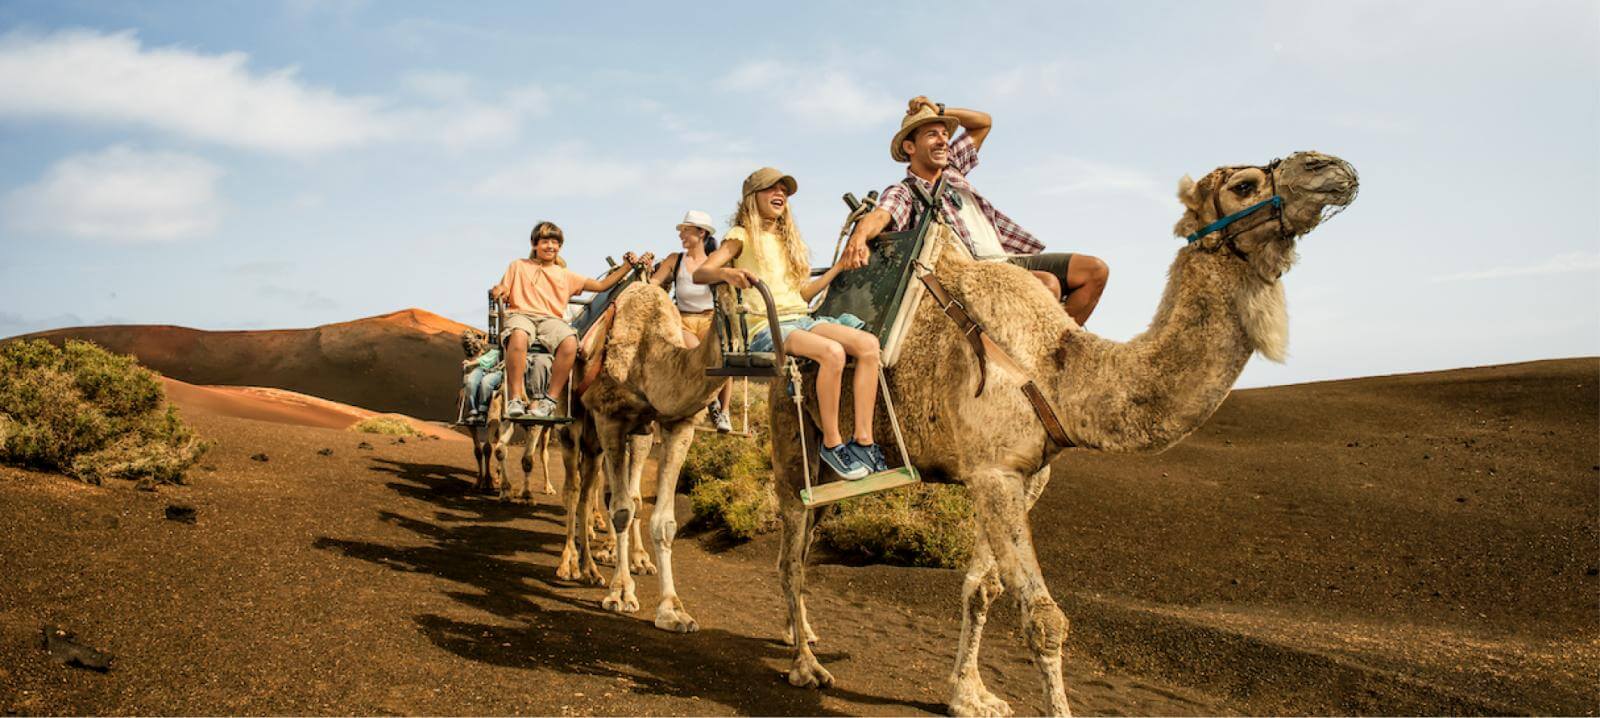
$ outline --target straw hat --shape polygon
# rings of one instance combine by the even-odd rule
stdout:
[[[686,226],[702,229],[710,235],[716,235],[716,230],[709,214],[705,212],[697,210],[690,210],[684,216],[682,220],[675,228],[680,230]]]
[[[771,167],[762,167],[747,177],[743,184],[743,192],[744,196],[767,189],[779,183],[783,183],[789,195],[797,194],[797,183],[793,177]]]
[[[905,115],[900,129],[893,137],[890,148],[892,158],[898,162],[909,162],[909,157],[901,150],[902,143],[921,126],[936,122],[945,124],[948,132],[953,136],[959,125],[958,121],[953,117],[940,114],[933,109],[924,106],[919,111]]]

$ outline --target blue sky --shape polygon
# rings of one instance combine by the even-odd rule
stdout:
[[[675,249],[674,223],[691,207],[725,221],[749,170],[775,164],[799,178],[794,207],[818,263],[829,257],[844,210],[838,195],[883,187],[904,173],[886,152],[906,99],[917,94],[994,113],[996,123],[973,183],[1054,250],[1094,253],[1112,264],[1112,282],[1089,329],[1120,340],[1142,331],[1154,309],[1173,252],[1178,178],[1312,148],[1347,158],[1363,175],[1356,205],[1303,241],[1301,264],[1285,277],[1292,326],[1289,363],[1252,362],[1241,384],[1249,386],[1600,353],[1600,5],[1592,3],[1007,3],[970,12],[928,3],[577,4],[8,2],[0,3],[0,336],[75,324],[170,323],[209,329],[299,328],[416,306],[481,325],[483,291],[526,246],[533,222],[551,218],[568,231],[567,259],[582,272],[598,271],[606,254]]]

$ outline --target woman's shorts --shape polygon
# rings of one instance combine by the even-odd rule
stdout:
[[[819,324],[834,324],[860,330],[865,326],[864,322],[853,314],[846,313],[836,317],[804,315],[787,319],[780,319],[781,336],[786,339],[790,333],[796,330],[809,330]],[[770,332],[770,327],[764,326],[752,335],[749,344],[749,350],[753,352],[771,352],[775,349]]]
[[[709,310],[701,313],[680,313],[682,328],[702,340],[706,338],[712,326],[714,311]]]

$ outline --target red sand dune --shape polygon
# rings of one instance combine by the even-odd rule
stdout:
[[[271,387],[314,396],[382,412],[393,412],[430,420],[454,419],[462,356],[457,336],[468,326],[423,310],[413,308],[378,316],[304,329],[245,331],[207,331],[168,325],[124,325],[66,328],[26,335],[59,343],[68,338],[90,340],[113,351],[135,356],[142,364],[188,384]]]
[[[198,386],[162,376],[167,399],[187,415],[199,413],[310,427],[345,429],[360,421],[380,413],[286,390],[263,387]],[[404,420],[421,433],[443,439],[465,440],[464,436],[443,427],[400,414],[387,414]]]

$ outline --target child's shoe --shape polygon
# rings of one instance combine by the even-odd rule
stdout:
[[[532,415],[538,418],[548,418],[554,415],[557,405],[555,401],[547,396],[542,396],[534,401],[532,409]]]
[[[713,402],[710,412],[710,419],[716,429],[719,433],[728,433],[732,431],[732,427],[730,418],[727,412],[722,410],[720,406],[717,402]]]
[[[512,419],[524,417],[527,413],[527,406],[525,401],[519,398],[508,399],[506,413],[507,417]]]
[[[857,480],[865,477],[870,474],[869,468],[861,463],[849,449],[846,444],[841,444],[834,447],[821,447],[820,452],[821,460],[835,473],[842,478],[848,480]]]
[[[861,445],[853,439],[846,444],[846,448],[850,451],[858,461],[869,468],[872,473],[881,473],[889,470],[886,460],[879,447],[875,443],[871,445]]]

